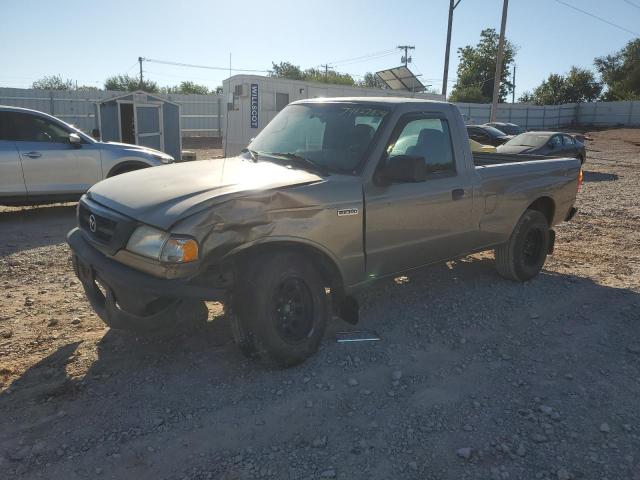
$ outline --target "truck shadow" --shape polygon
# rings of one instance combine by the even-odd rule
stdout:
[[[588,171],[584,171],[584,182],[594,182],[613,181],[617,181],[620,177],[616,174]]]
[[[368,403],[387,398],[388,382],[380,381],[380,375],[389,375],[390,364],[403,364],[409,392],[415,400],[409,408],[426,408],[434,402],[453,405],[472,391],[479,399],[505,390],[521,396],[526,391],[509,381],[515,360],[525,370],[534,366],[537,372],[561,372],[571,357],[572,374],[588,385],[590,376],[602,367],[612,372],[607,381],[616,381],[610,366],[598,364],[606,359],[625,363],[629,367],[621,375],[640,375],[640,353],[628,353],[623,345],[640,342],[638,309],[640,296],[637,292],[600,285],[587,278],[546,271],[527,284],[506,281],[495,275],[493,258],[469,257],[435,266],[376,285],[359,298],[362,306],[361,323],[354,327],[338,321],[331,322],[320,352],[300,366],[285,370],[275,370],[245,359],[233,344],[229,326],[223,315],[217,316],[200,329],[171,336],[141,336],[110,330],[96,343],[76,341],[63,346],[27,370],[0,395],[0,416],[24,419],[45,415],[44,410],[65,410],[64,418],[49,413],[50,420],[31,419],[22,424],[11,422],[0,439],[24,436],[64,436],[65,431],[74,430],[84,418],[92,418],[92,429],[109,430],[111,419],[118,417],[121,430],[140,426],[146,435],[167,432],[168,425],[187,423],[184,412],[200,411],[205,435],[217,436],[216,429],[240,410],[257,412],[266,418],[284,416],[281,399],[288,398],[286,411],[297,433],[316,428],[304,408],[305,398],[350,398],[356,390],[346,385],[345,369],[356,369],[360,383],[371,390]],[[231,451],[260,425],[254,414],[232,418],[235,423],[222,444]],[[382,341],[358,344],[336,344],[334,336],[338,330],[375,330]],[[95,347],[96,356],[83,376],[71,378],[66,371]],[[163,436],[167,451],[180,451],[181,443],[175,436]],[[286,420],[268,435],[293,436]],[[313,386],[319,382],[334,384],[335,392]],[[121,449],[137,446],[135,439],[125,439]],[[552,382],[545,377],[537,388],[552,388]],[[475,359],[463,370],[460,366],[466,357]],[[364,359],[364,368],[354,367],[355,358]],[[534,338],[533,331],[543,331],[545,336]],[[332,418],[336,412],[327,408],[325,415]],[[513,421],[501,410],[504,421]],[[307,386],[303,378],[315,378]]]
[[[432,266],[401,277],[376,284],[359,298],[361,309],[360,324],[352,326],[336,318],[329,322],[321,351],[305,363],[318,365],[325,354],[347,354],[358,346],[335,344],[335,334],[340,331],[361,330],[376,331],[383,340],[369,345],[385,345],[399,340],[400,330],[414,328],[416,321],[424,322],[436,332],[457,332],[468,319],[479,314],[487,321],[504,323],[506,312],[513,309],[515,301],[527,305],[544,291],[544,304],[529,306],[539,316],[544,316],[553,302],[559,301],[571,311],[573,303],[580,309],[600,299],[624,298],[626,302],[640,304],[640,295],[636,292],[599,285],[587,278],[544,271],[536,279],[524,284],[503,280],[495,274],[493,258],[466,258]],[[81,381],[69,379],[64,372],[68,361],[72,359],[82,342],[74,342],[61,347],[28,370],[11,385],[14,400],[18,391],[35,400],[71,391],[81,392],[92,380],[110,376],[134,377],[149,369],[178,373],[179,380],[168,373],[164,378],[164,388],[175,380],[182,384],[188,377],[195,382],[214,372],[226,379],[234,378],[238,371],[268,374],[276,370],[243,357],[233,342],[230,328],[223,313],[210,317],[206,325],[193,329],[170,333],[138,335],[127,331],[108,330],[96,345],[97,357]],[[528,328],[530,318],[527,312],[522,319],[514,318],[513,328],[524,322],[522,326]],[[0,397],[0,409],[10,397],[3,393]],[[464,310],[462,302],[473,302],[474,308]],[[51,379],[49,387],[43,387],[43,378]],[[185,369],[185,362],[192,366]]]
[[[0,211],[0,230],[2,234],[0,248],[0,258],[21,251],[64,242],[68,231],[72,229],[76,223],[75,215],[76,209],[76,203],[57,205],[19,208],[6,211]]]

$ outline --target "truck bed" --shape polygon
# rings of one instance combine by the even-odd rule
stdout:
[[[482,166],[509,163],[515,163],[529,161],[536,161],[553,159],[566,158],[562,156],[554,156],[554,157],[538,155],[517,154],[495,153],[488,153],[474,152],[473,157],[475,166]]]

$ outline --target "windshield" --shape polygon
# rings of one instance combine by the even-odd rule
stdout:
[[[523,128],[517,125],[513,124],[507,124],[502,127],[498,128],[506,133],[506,134],[511,135],[516,135],[520,134],[524,132]]]
[[[530,133],[525,133],[516,136],[504,144],[507,145],[522,146],[535,147],[540,147],[544,145],[549,139],[549,135]]]
[[[490,126],[486,126],[481,127],[490,134],[495,137],[501,137],[505,135],[506,134],[502,131]]]
[[[278,114],[250,144],[248,148],[257,155],[259,160],[272,155],[293,159],[299,157],[329,172],[346,173],[353,174],[363,160],[382,121],[389,112],[386,108],[375,105],[347,103],[312,103],[306,104],[289,105]]]

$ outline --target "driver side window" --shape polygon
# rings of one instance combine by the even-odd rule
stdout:
[[[550,143],[551,145],[556,146],[560,146],[562,145],[562,141],[560,136],[559,135],[555,135],[551,138]]]
[[[69,132],[62,127],[44,118],[24,113],[12,113],[13,135],[15,141],[36,142],[69,143]]]
[[[387,162],[392,163],[394,158],[402,155],[409,156],[415,156],[424,158],[426,165],[427,173],[446,173],[455,174],[455,165],[449,128],[448,121],[440,118],[419,117],[407,121],[396,140],[387,147]]]

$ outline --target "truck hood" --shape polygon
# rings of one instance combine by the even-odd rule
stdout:
[[[267,190],[278,189],[322,181],[322,177],[310,172],[264,161],[255,162],[239,157],[234,158],[207,160],[173,164],[134,171],[107,179],[94,185],[86,194],[94,201],[143,223],[167,230],[177,221],[209,207],[233,198]]]

